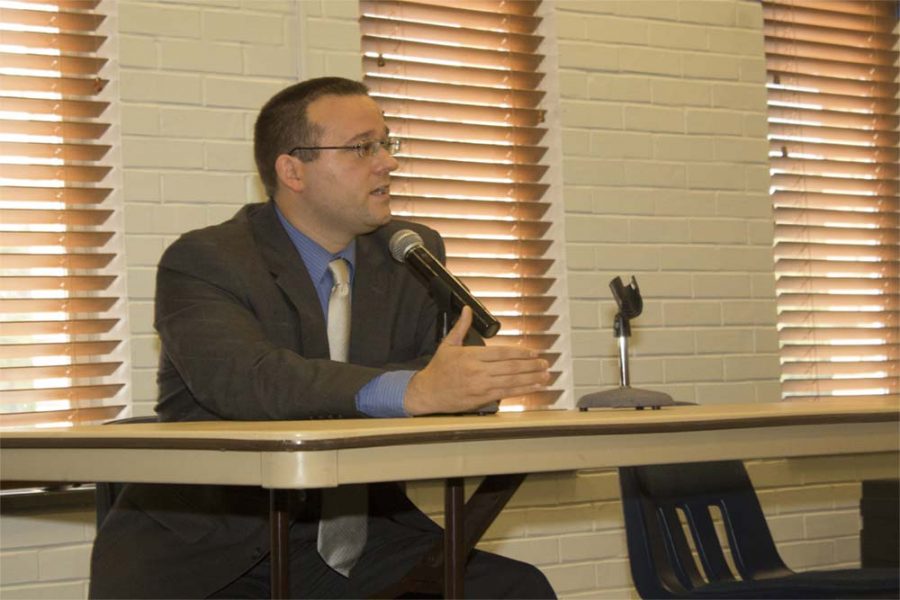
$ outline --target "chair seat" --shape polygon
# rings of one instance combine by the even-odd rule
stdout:
[[[898,598],[895,590],[900,589],[900,573],[894,569],[846,569],[842,570],[816,571],[799,572],[788,576],[746,581],[733,581],[708,584],[693,590],[685,597],[690,598],[843,598]]]

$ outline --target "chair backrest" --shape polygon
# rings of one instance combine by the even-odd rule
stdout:
[[[619,469],[628,546],[634,583],[643,597],[677,597],[705,584],[790,574],[778,553],[750,480],[741,461],[718,461],[720,462],[624,467]],[[733,572],[726,558],[726,550],[716,531],[714,508],[719,511],[737,574]]]
[[[95,487],[95,495],[96,527],[99,529],[116,500],[118,496],[125,484],[117,482],[96,482]],[[105,425],[112,425],[134,423],[154,423],[158,420],[156,416],[140,416],[136,417],[125,418],[107,422]]]

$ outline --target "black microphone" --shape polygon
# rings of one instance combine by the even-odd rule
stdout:
[[[453,313],[457,317],[464,306],[469,306],[473,313],[473,326],[483,338],[490,338],[499,331],[501,324],[495,319],[484,305],[472,295],[470,291],[433,256],[424,245],[421,236],[408,228],[396,232],[390,237],[389,248],[394,259],[407,265],[416,277],[434,294],[434,285],[436,281],[446,287]]]

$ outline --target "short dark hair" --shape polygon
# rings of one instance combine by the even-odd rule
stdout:
[[[308,122],[307,111],[309,104],[326,95],[345,96],[368,95],[369,89],[361,82],[339,77],[321,77],[307,80],[288,87],[274,95],[261,109],[255,124],[254,141],[254,156],[258,172],[268,196],[273,199],[277,188],[277,175],[275,169],[275,163],[278,156],[285,153],[298,146],[317,146],[321,132],[315,124]],[[305,162],[318,159],[318,150],[300,151],[298,157]]]

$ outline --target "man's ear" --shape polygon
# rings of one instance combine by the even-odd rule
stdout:
[[[280,184],[295,193],[301,193],[305,186],[304,163],[298,159],[287,154],[282,154],[277,157],[275,164],[275,171]]]

